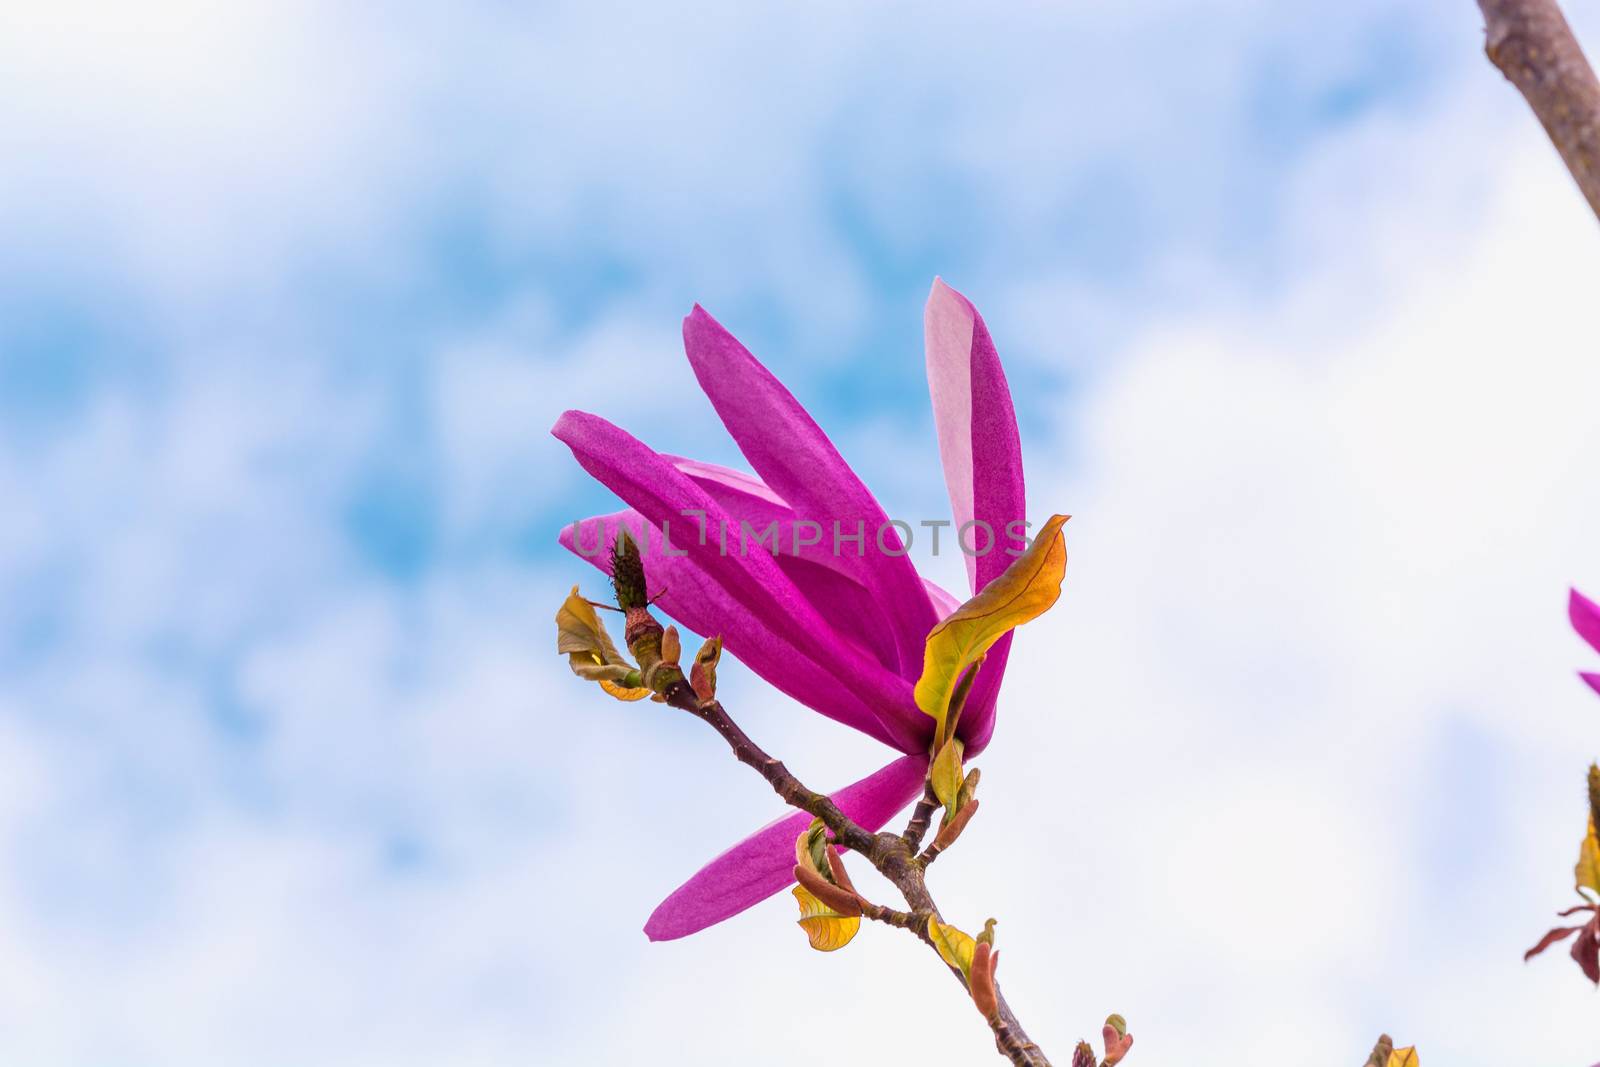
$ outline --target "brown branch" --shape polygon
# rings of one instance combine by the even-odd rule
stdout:
[[[914,808],[911,819],[902,835],[910,850],[917,851],[931,824],[933,812],[939,808],[940,804],[934,791],[931,778],[924,784],[924,792]]]
[[[1485,52],[1492,63],[1518,88],[1538,118],[1596,216],[1600,219],[1600,84],[1555,0],[1478,0],[1485,20]]]
[[[701,700],[670,653],[664,655],[666,631],[649,611],[642,560],[630,537],[622,533],[612,547],[613,586],[628,621],[624,640],[638,661],[642,681],[669,705],[690,713],[712,726],[725,740],[738,760],[756,770],[785,802],[822,820],[838,843],[866,857],[901,892],[912,911],[906,913],[863,903],[862,914],[912,931],[937,953],[928,929],[927,917],[938,917],[938,909],[926,887],[924,869],[904,835],[869,832],[849,818],[830,798],[806,787],[783,764],[762,749],[734,722],[717,699]],[[1031,1041],[996,988],[998,1010],[991,1023],[999,1050],[1017,1067],[1051,1067],[1048,1058]],[[957,967],[948,967],[966,991],[966,979]]]

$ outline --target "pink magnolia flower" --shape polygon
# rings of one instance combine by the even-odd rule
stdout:
[[[1596,652],[1600,652],[1600,607],[1575,589],[1571,589],[1569,600],[1569,618],[1573,627]],[[1580,677],[1600,694],[1600,672],[1580,672]]]
[[[561,542],[606,571],[615,534],[626,525],[643,550],[650,590],[662,609],[697,634],[723,636],[725,649],[762,678],[810,709],[875,738],[902,755],[878,771],[832,795],[844,812],[874,832],[916,798],[923,788],[934,724],[912,699],[928,633],[960,600],[919,576],[881,506],[797,400],[722,326],[697,305],[684,322],[685,349],[698,382],[757,476],[658,453],[595,414],[567,411],[552,429],[586,471],[622,498],[629,509],[581,521],[563,532]],[[1019,438],[1009,388],[984,321],[970,302],[936,278],[925,311],[926,362],[943,466],[956,530],[968,528],[967,574],[974,593],[1002,573],[1019,550],[1025,500]],[[739,913],[792,883],[794,841],[812,816],[792,811],[719,855],[670,895],[651,915],[644,930],[653,941],[687,936]],[[1010,644],[1009,634],[990,649],[957,728],[969,758],[985,749],[993,733],[996,699]],[[747,541],[776,522],[780,552]]]

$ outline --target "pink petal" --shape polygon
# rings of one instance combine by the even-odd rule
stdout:
[[[686,937],[740,913],[793,883],[794,841],[813,818],[806,812],[793,812],[764,827],[712,860],[658,906],[643,928],[652,942]],[[869,831],[877,831],[921,793],[927,768],[926,757],[905,756],[831,796],[844,812]]]
[[[716,465],[677,457],[667,457],[717,502],[740,527],[726,532],[708,527],[704,535],[719,542],[725,537],[736,546],[745,521],[758,534],[776,523],[781,551],[776,557],[778,565],[823,617],[886,668],[915,682],[916,672],[908,676],[900,662],[891,627],[879,601],[853,575],[853,571],[834,550],[830,529],[819,534],[817,525],[800,526],[792,509],[756,477]]]
[[[1600,673],[1584,672],[1580,672],[1580,678],[1588,684],[1596,693],[1600,693]]]
[[[1016,558],[1005,550],[1024,547],[1011,524],[1025,520],[1025,494],[1019,435],[1010,391],[993,342],[979,313],[965,297],[936,277],[925,310],[925,346],[927,370],[942,463],[957,531],[973,522],[986,524],[993,537],[992,546],[984,555],[965,554],[973,593],[981,589]],[[964,543],[972,550],[981,551],[988,540],[981,525],[967,532]]]
[[[821,522],[830,536],[836,522],[841,532],[865,531],[864,554],[847,553],[840,557],[856,579],[870,591],[889,617],[903,673],[913,663],[919,672],[924,639],[935,623],[934,613],[911,561],[902,553],[897,534],[878,503],[793,395],[698,304],[684,322],[685,349],[697,378],[732,437],[757,473],[801,518]],[[877,541],[881,531],[888,552],[879,551]]]
[[[910,683],[873,662],[851,643],[840,640],[763,547],[723,552],[713,537],[703,546],[692,533],[697,527],[684,513],[700,511],[711,529],[739,528],[715,501],[661,455],[600,417],[570,410],[561,416],[551,433],[568,445],[581,465],[658,529],[668,522],[674,547],[687,555],[713,584],[727,592],[761,627],[854,687],[854,694],[870,706],[893,735],[910,739],[921,736],[925,726],[910,694]],[[908,740],[901,751],[917,751],[916,742]]]
[[[1595,651],[1600,652],[1600,606],[1586,597],[1575,589],[1571,589],[1569,599],[1569,618],[1574,629]]]
[[[853,678],[841,677],[837,660],[830,670],[788,644],[712,579],[689,557],[664,553],[663,538],[636,512],[629,510],[583,520],[562,530],[559,542],[609,575],[610,547],[620,528],[626,527],[641,546],[649,589],[661,609],[690,630],[703,636],[723,635],[725,649],[762,678],[792,698],[834,720],[854,728],[898,750],[915,750],[926,745],[920,734],[904,729],[891,730],[857,694]]]

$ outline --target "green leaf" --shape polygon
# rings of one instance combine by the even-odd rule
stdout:
[[[1001,574],[931,631],[925,642],[923,670],[913,693],[919,708],[937,722],[936,738],[943,738],[952,695],[963,672],[983,655],[1000,637],[1049,609],[1059,597],[1067,559],[1061,528],[1068,516],[1054,515],[1026,551]]]
[[[946,810],[946,821],[955,815],[959,795],[963,782],[963,766],[964,744],[960,739],[952,737],[946,741],[937,754],[930,769],[930,781],[935,794]]]
[[[956,927],[941,922],[930,914],[927,927],[930,938],[942,959],[949,965],[958,969],[965,978],[969,976],[976,946],[974,939]]]

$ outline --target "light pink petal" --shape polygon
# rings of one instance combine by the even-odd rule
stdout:
[[[972,591],[979,591],[1015,559],[1005,549],[1022,550],[1022,526],[1026,510],[1020,440],[1010,391],[994,345],[979,313],[965,297],[936,278],[925,309],[925,347],[927,370],[941,458],[957,531],[977,522],[964,538],[971,551],[989,550],[983,555],[965,554]]]
[[[822,523],[830,537],[836,522],[842,533],[865,531],[864,555],[846,554],[839,557],[882,606],[890,621],[902,671],[920,670],[924,639],[935,623],[934,613],[911,561],[904,555],[899,535],[875,499],[794,396],[739,342],[698,305],[684,321],[685,348],[696,377],[734,440],[757,473],[793,510],[797,517]],[[888,552],[878,550],[879,533]]]
[[[643,928],[652,941],[670,940],[688,936],[740,913],[793,883],[795,840],[813,818],[806,812],[793,812],[764,827],[712,860],[659,905]],[[921,794],[928,761],[920,756],[904,756],[861,781],[831,795],[848,816],[869,831],[877,831]]]
[[[779,637],[753,613],[710,578],[690,557],[664,553],[664,539],[636,512],[629,510],[588,519],[563,529],[559,542],[609,575],[611,568],[609,547],[624,526],[642,548],[649,592],[662,611],[701,636],[722,635],[725,649],[763,679],[802,704],[902,751],[927,743],[912,730],[891,731],[858,695],[850,679],[822,666]]]
[[[1575,630],[1596,652],[1600,652],[1600,606],[1586,597],[1575,589],[1571,589],[1569,599],[1569,618]]]
[[[959,608],[961,601],[938,585],[930,580],[924,579],[924,585],[935,608],[937,616],[941,621]]]

